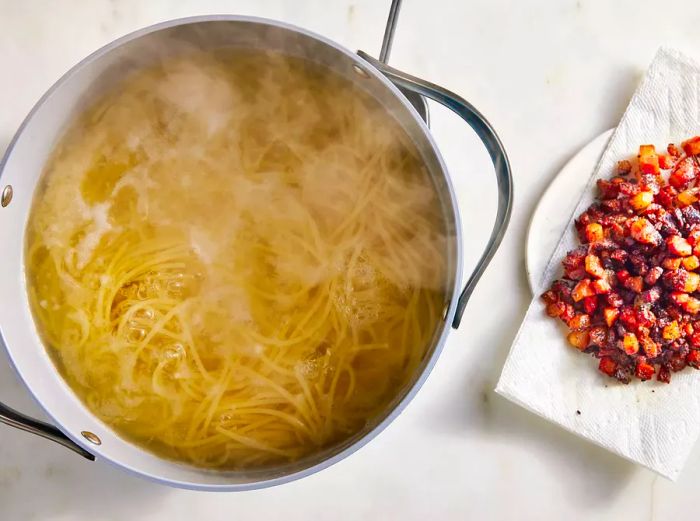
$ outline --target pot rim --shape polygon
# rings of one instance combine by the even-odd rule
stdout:
[[[113,466],[156,483],[183,489],[203,491],[241,491],[263,489],[294,481],[312,475],[337,463],[363,447],[382,432],[408,405],[427,380],[441,353],[450,330],[458,303],[463,273],[463,249],[461,220],[454,189],[443,158],[431,133],[417,111],[395,85],[373,66],[345,47],[324,36],[292,24],[268,18],[242,15],[214,14],[178,18],[156,23],[131,32],[108,43],[91,53],[69,69],[41,96],[19,126],[0,161],[0,180],[17,141],[31,123],[34,116],[52,95],[69,81],[75,72],[128,42],[158,31],[184,25],[211,22],[243,22],[275,27],[299,33],[325,44],[354,61],[383,84],[412,115],[433,151],[443,173],[454,217],[455,245],[454,280],[441,332],[435,342],[435,347],[419,376],[400,400],[373,429],[340,451],[321,461],[303,469],[283,475],[246,483],[214,484],[165,478],[137,468],[132,465],[102,454],[102,446],[95,446],[64,428],[49,409],[34,393],[28,381],[19,369],[4,338],[0,323],[0,341],[6,353],[11,366],[29,392],[33,399],[57,427],[76,444]],[[108,426],[109,431],[115,436],[120,436]],[[202,468],[203,473],[212,472]]]

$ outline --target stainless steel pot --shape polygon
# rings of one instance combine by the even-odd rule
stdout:
[[[3,268],[0,272],[0,335],[11,362],[24,383],[58,428],[28,417],[0,403],[0,421],[60,443],[89,459],[101,458],[137,474],[171,486],[205,490],[241,490],[266,487],[297,479],[321,470],[349,455],[373,438],[399,414],[425,381],[452,327],[458,327],[464,308],[475,286],[500,243],[509,219],[512,197],[512,181],[507,157],[495,132],[479,112],[460,97],[440,87],[400,72],[360,51],[357,55],[321,36],[281,22],[237,16],[208,16],[169,21],[132,33],[100,49],[71,69],[41,98],[16,133],[0,166],[0,235],[3,239]],[[24,233],[34,190],[48,157],[68,121],[107,86],[126,73],[193,46],[200,48],[238,47],[274,50],[319,62],[352,81],[376,98],[414,141],[437,188],[450,227],[448,300],[445,304],[444,323],[435,336],[422,365],[405,392],[393,402],[383,416],[348,441],[293,463],[272,469],[241,472],[217,472],[207,471],[164,460],[118,437],[80,402],[57,372],[39,338],[29,307],[23,267]],[[424,96],[443,104],[463,118],[481,138],[493,161],[498,185],[498,210],[491,237],[474,272],[460,290],[463,239],[455,197],[445,165],[426,125],[427,113]],[[387,59],[398,8],[398,0],[392,8],[382,53],[383,60]]]

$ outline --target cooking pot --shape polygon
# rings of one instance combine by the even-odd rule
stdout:
[[[436,361],[451,327],[457,327],[472,291],[503,237],[510,215],[512,191],[510,168],[502,145],[488,122],[469,103],[447,90],[394,69],[362,52],[355,54],[321,36],[277,21],[235,16],[205,16],[166,22],[132,33],[100,49],[72,68],[42,97],[19,128],[0,165],[0,229],[4,264],[0,274],[0,335],[12,364],[29,390],[57,427],[28,417],[0,404],[0,421],[55,441],[90,459],[100,458],[137,474],[171,486],[204,490],[242,490],[271,486],[312,474],[346,457],[373,438],[399,414],[422,385]],[[413,140],[434,182],[448,223],[448,288],[443,320],[420,367],[409,384],[383,414],[350,439],[295,462],[267,469],[233,472],[208,471],[163,459],[119,437],[83,405],[58,373],[40,339],[30,311],[26,287],[23,256],[26,225],[35,189],[47,159],[69,121],[99,94],[129,72],[192,47],[200,49],[231,47],[274,50],[317,62],[340,74],[374,97]],[[481,138],[494,164],[498,187],[498,209],[490,240],[473,273],[461,289],[463,239],[456,200],[443,159],[427,127],[427,109],[423,97],[442,103],[463,118]],[[381,58],[386,61],[397,13],[398,1],[393,5]]]

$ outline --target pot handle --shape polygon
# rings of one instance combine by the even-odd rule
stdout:
[[[75,452],[89,460],[94,461],[95,457],[90,453],[75,443],[56,427],[47,423],[34,419],[18,412],[0,402],[0,422],[10,426],[39,436],[59,444]]]
[[[373,58],[362,51],[358,51],[358,55],[378,70],[397,86],[433,100],[452,110],[470,125],[482,141],[488,152],[494,165],[498,187],[498,209],[490,238],[483,253],[460,295],[452,325],[456,330],[459,326],[467,303],[479,280],[501,243],[509,221],[512,208],[513,184],[510,164],[504,148],[494,129],[481,113],[463,98],[439,86],[397,70]]]

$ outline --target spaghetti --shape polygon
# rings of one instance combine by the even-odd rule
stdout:
[[[60,142],[47,167],[29,219],[26,261],[29,292],[37,326],[61,374],[89,409],[121,435],[161,455],[198,466],[223,469],[257,468],[291,461],[351,437],[380,416],[415,374],[437,329],[445,296],[446,242],[441,206],[429,177],[408,138],[375,101],[332,72],[302,60],[263,52],[230,51],[181,57],[133,75],[78,118]]]

